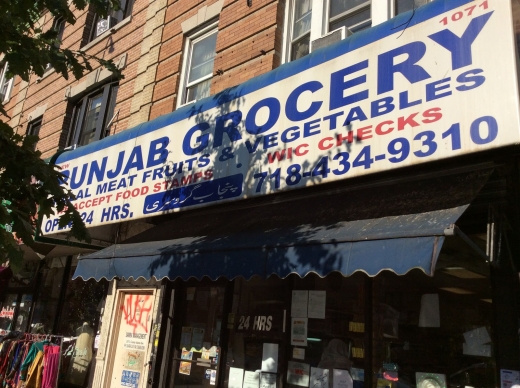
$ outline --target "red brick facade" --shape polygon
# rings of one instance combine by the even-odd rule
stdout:
[[[120,80],[115,110],[117,114],[111,128],[111,135],[175,110],[182,68],[184,43],[187,35],[183,30],[181,24],[215,4],[217,0],[135,0],[130,18],[125,19],[113,29],[89,43],[90,31],[93,25],[94,15],[90,10],[75,11],[77,21],[75,25],[66,24],[61,45],[74,50],[84,50],[88,55],[114,60],[117,64],[125,54],[124,79]],[[285,4],[284,0],[253,0],[250,8],[246,0],[225,0],[221,6],[220,13],[205,22],[218,21],[218,32],[211,90],[211,95],[239,84],[253,77],[267,72],[280,65]],[[115,80],[112,76],[88,74],[78,81],[71,75],[68,80],[51,70],[42,77],[32,75],[28,84],[16,76],[6,109],[10,117],[10,123],[20,133],[25,133],[30,122],[41,117],[42,125],[37,146],[45,158],[52,156],[58,149],[66,147],[71,125],[73,108],[76,102],[86,94],[107,83]],[[41,17],[46,27],[51,29],[53,20],[49,13]],[[101,71],[96,62],[92,61],[93,73]]]

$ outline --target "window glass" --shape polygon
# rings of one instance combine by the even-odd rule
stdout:
[[[191,102],[209,96],[210,92],[212,72],[213,73],[214,58],[216,54],[216,48],[217,30],[199,39],[195,39],[190,46],[190,56],[188,64],[185,97],[185,102]]]
[[[330,7],[329,14],[330,18],[332,18],[339,15],[367,2],[366,0],[330,0]]]
[[[2,70],[1,69],[0,76],[0,96],[3,96],[3,100],[4,102],[8,100],[10,96],[11,87],[13,79],[7,77],[8,68],[9,68],[8,64],[7,62]]]
[[[310,43],[322,37],[322,35],[344,26],[352,33],[362,30],[371,26],[371,0],[330,0],[325,3],[327,9],[323,10],[328,17],[324,17],[320,20],[316,20],[312,21],[312,9],[325,6],[322,1],[314,0],[292,0],[291,4],[292,8],[292,22],[290,26],[288,34],[287,49],[288,53],[285,55],[291,60],[298,59],[310,53]]]
[[[276,377],[278,386],[295,388],[301,386],[311,386],[304,376],[307,367],[307,377],[311,367],[331,370],[336,369],[347,370],[358,379],[362,376],[367,365],[364,350],[368,344],[366,339],[365,322],[366,276],[360,272],[347,278],[338,273],[331,273],[325,279],[311,273],[303,278],[293,274],[284,279],[274,277],[264,280],[254,277],[247,281],[240,278],[235,279],[235,283],[229,336],[226,378],[229,387],[231,367],[239,368],[251,373],[262,369],[265,348],[265,344],[273,344],[271,354],[276,364],[270,372]]]
[[[27,135],[30,136],[39,136],[40,128],[41,130],[42,120],[40,119],[30,122],[27,129]],[[36,147],[36,143],[34,143],[34,150]]]
[[[32,305],[32,294],[22,294],[21,299],[18,310],[17,317],[15,325],[15,330],[24,332],[27,330],[28,320]]]
[[[40,296],[36,302],[32,322],[31,332],[38,333],[51,333],[52,331],[58,307],[58,303],[60,295],[66,261],[65,256],[52,259],[47,259],[42,269],[42,275],[41,286],[39,294]]]
[[[202,98],[208,97],[210,93],[211,79],[204,81],[191,87],[188,87],[187,92],[187,101],[195,101]]]
[[[422,5],[426,4],[429,0],[395,0],[394,6],[395,8],[395,15],[397,15],[417,8]]]
[[[222,363],[221,354],[221,341],[225,287],[199,286],[195,287],[187,287],[183,310],[181,335],[176,346],[175,386],[208,387],[214,386],[219,377],[218,372]],[[209,384],[212,378],[214,384]],[[214,376],[210,376],[213,369]]]
[[[300,58],[308,54],[309,53],[310,39],[310,35],[309,35],[304,36],[304,37],[292,44],[291,51],[291,60],[295,60]]]
[[[109,284],[104,278],[99,282],[92,280],[85,281],[80,278],[72,281],[72,275],[75,271],[75,265],[71,269],[71,275],[67,284],[65,299],[58,329],[58,333],[65,339],[62,374],[60,381],[79,386],[85,386],[90,364],[95,356],[94,339],[99,329],[99,323],[101,312],[104,306],[104,297]]]
[[[302,35],[310,31],[311,26],[312,8],[312,0],[303,0],[301,1],[297,1],[295,5],[293,35],[293,39],[296,39]]]
[[[96,15],[94,18],[90,34],[90,40],[94,39],[106,32],[131,15],[133,6],[133,0],[120,0],[120,9],[116,11],[115,10],[109,11],[107,18],[103,19]]]
[[[353,33],[371,27],[370,16],[370,8],[367,8],[359,12],[354,13],[346,17],[330,23],[329,31],[332,31],[344,26],[348,29]]]
[[[15,313],[17,306],[17,302],[18,294],[7,294],[3,303],[2,302],[2,307],[0,311],[0,329],[5,330],[13,330],[13,321]]]
[[[78,144],[83,145],[89,144],[95,140],[96,129],[97,127],[103,100],[103,94],[100,94],[88,99],[87,108],[85,114],[84,124],[82,125],[82,130]]]
[[[215,33],[193,44],[193,49],[189,73],[189,77],[188,82],[190,83],[211,74],[213,69],[213,65],[215,54],[216,42],[217,34]]]
[[[488,265],[465,246],[463,240],[454,237],[446,239],[433,277],[426,276],[422,271],[415,270],[401,276],[388,272],[381,273],[374,279],[373,336],[373,370],[381,386],[397,376],[400,386],[418,386],[423,381],[421,386],[486,387],[498,386],[494,373],[495,369],[493,330],[493,305]]]
[[[85,97],[77,103],[74,109],[72,120],[72,127],[71,137],[69,140],[69,145],[77,144],[78,145],[86,145],[98,140],[110,134],[110,129],[114,121],[114,114],[118,91],[119,88],[117,84],[108,84],[95,93]]]

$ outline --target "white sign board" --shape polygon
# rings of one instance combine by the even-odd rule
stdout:
[[[410,21],[397,28],[394,20],[374,27],[233,88],[207,98],[150,122],[59,156],[56,162],[67,176],[68,187],[76,194],[75,205],[89,227],[154,216],[186,209],[280,192],[474,153],[519,143],[518,94],[510,2],[501,0],[437,0],[418,9]],[[43,219],[42,230],[44,234],[61,233],[56,216]]]

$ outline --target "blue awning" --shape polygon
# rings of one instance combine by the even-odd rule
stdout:
[[[433,274],[446,231],[454,224],[467,207],[466,205],[452,208],[421,213],[345,222],[319,226],[304,224],[289,228],[274,228],[260,232],[248,232],[216,236],[197,236],[166,240],[114,245],[80,259],[74,277],[84,279],[143,278],[148,280],[153,277],[159,280],[165,278],[173,280],[179,277],[183,279],[208,277],[213,280],[223,276],[230,279],[240,276],[248,279],[255,275],[266,278],[274,274],[282,278],[294,273],[302,277],[313,271],[322,277],[336,270],[346,276],[360,270],[373,277],[383,270],[391,270],[398,274],[404,274],[414,268],[419,268],[429,275]]]

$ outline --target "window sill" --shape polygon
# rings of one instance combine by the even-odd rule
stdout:
[[[55,73],[55,69],[54,68],[50,68],[46,70],[43,75],[36,80],[36,83],[39,83],[50,75]]]
[[[80,49],[79,51],[84,52],[103,40],[110,35],[114,33],[124,26],[130,23],[132,18],[132,16],[130,15],[119,23],[99,36],[97,37],[93,40]]]

